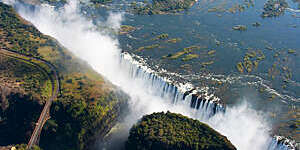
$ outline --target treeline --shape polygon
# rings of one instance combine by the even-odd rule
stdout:
[[[236,149],[227,138],[216,131],[207,125],[197,120],[191,119],[183,115],[169,112],[165,113],[161,112],[159,113],[155,113],[148,115],[143,116],[141,120],[137,124],[132,127],[128,140],[126,143],[126,150],[157,150],[155,149],[164,150],[227,150],[236,150]]]
[[[126,101],[127,97],[122,92],[118,92],[114,86],[103,79],[103,77],[96,72],[88,65],[75,57],[64,48],[54,39],[41,33],[32,25],[25,20],[18,16],[11,6],[6,5],[0,2],[0,13],[1,19],[0,24],[0,48],[5,48],[12,51],[37,58],[43,59],[55,66],[59,74],[61,90],[58,97],[51,107],[50,115],[51,119],[47,121],[43,129],[40,139],[40,144],[41,148],[48,150],[67,149],[80,150],[92,145],[93,141],[104,136],[111,128],[115,123],[120,113],[122,104]],[[9,107],[5,110],[1,110],[2,112],[0,124],[5,125],[5,128],[0,128],[0,133],[8,131],[15,131],[17,127],[24,127],[11,138],[11,140],[3,141],[2,145],[12,145],[22,143],[27,143],[30,137],[38,117],[41,111],[43,104],[37,102],[37,99],[33,96],[31,102],[40,106],[32,108],[24,105],[22,109],[15,103],[9,99]],[[31,79],[39,76],[28,76],[28,88],[30,89],[36,86],[35,81]],[[7,113],[8,110],[21,111],[24,113],[15,113],[14,117],[8,117],[14,113]],[[38,91],[31,91],[33,95],[42,94]],[[24,115],[32,113],[28,119],[24,119]],[[0,134],[0,139],[5,138],[7,134]],[[21,93],[20,95],[28,96],[28,93]],[[29,70],[29,67],[19,71]],[[20,97],[18,100],[23,101]],[[4,72],[9,71],[4,69]],[[22,65],[16,65],[17,67]]]
[[[51,47],[59,51],[63,50],[57,45],[56,41],[47,36],[46,36],[41,33],[31,24],[16,14],[16,13],[13,8],[9,6],[2,3],[0,3],[0,36],[1,34],[0,40],[2,40],[1,44],[0,45],[2,48],[7,48],[9,49],[28,56],[32,56],[38,58],[42,58],[38,51],[38,48],[42,47],[47,46]]]

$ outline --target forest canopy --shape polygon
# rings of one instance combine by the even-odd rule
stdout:
[[[183,115],[169,112],[161,112],[143,116],[141,120],[131,128],[129,137],[126,143],[126,150],[148,150],[152,149],[169,150],[177,150],[181,149],[190,150],[190,149],[197,150],[236,150],[236,149],[227,138],[216,131],[207,125],[197,120],[191,119]]]

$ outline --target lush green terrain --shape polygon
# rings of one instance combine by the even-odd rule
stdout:
[[[136,150],[134,149],[143,150],[155,149],[166,150],[183,150],[181,149],[190,150],[219,150],[233,150],[237,149],[230,143],[227,138],[200,121],[191,119],[182,115],[168,112],[166,113],[162,112],[160,113],[154,113],[150,115],[143,116],[141,120],[137,124],[132,127],[126,146],[126,150]]]
[[[95,72],[84,62],[76,58],[62,47],[52,38],[41,33],[32,25],[18,16],[10,6],[0,3],[0,48],[15,52],[24,55],[24,59],[20,59],[6,55],[0,50],[0,96],[1,107],[0,110],[0,145],[10,145],[14,144],[27,143],[44,104],[51,94],[53,78],[51,72],[42,64],[36,63],[25,56],[32,57],[44,60],[54,65],[59,74],[61,89],[58,97],[51,106],[51,119],[47,121],[43,129],[40,140],[40,146],[44,149],[85,149],[94,141],[96,137],[100,137],[107,133],[109,129],[113,126],[119,115],[120,109],[126,98],[123,93],[119,91],[111,84],[106,82],[99,74]]]
[[[139,14],[150,15],[155,14],[159,14],[174,13],[182,11],[187,9],[191,7],[195,2],[195,0],[152,0],[152,3],[148,3],[144,6],[139,6],[135,3],[132,3],[132,5],[134,13]]]

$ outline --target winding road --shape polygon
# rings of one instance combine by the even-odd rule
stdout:
[[[49,76],[51,80],[52,88],[52,92],[51,96],[46,102],[38,120],[36,124],[35,123],[36,126],[34,130],[28,143],[27,148],[28,149],[32,148],[33,145],[38,145],[39,139],[43,126],[45,123],[50,117],[50,108],[53,101],[57,98],[60,88],[60,84],[57,71],[56,70],[54,66],[50,63],[44,60],[28,56],[18,53],[8,50],[2,48],[0,49],[0,53],[1,53],[10,57],[23,60],[33,64],[35,64],[41,67],[45,71],[46,69],[42,67],[37,63],[32,62],[32,60],[34,60],[40,63],[42,63],[48,66],[51,71],[52,72],[48,72],[46,71]],[[55,78],[51,78],[51,74],[53,77]]]

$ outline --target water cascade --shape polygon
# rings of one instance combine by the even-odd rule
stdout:
[[[219,103],[220,99],[212,94],[208,94],[207,91],[198,91],[194,89],[191,85],[185,86],[184,87],[182,83],[180,88],[180,84],[176,85],[170,81],[170,79],[165,78],[157,76],[155,72],[136,60],[135,61],[129,53],[122,53],[121,58],[120,65],[124,67],[129,68],[129,77],[135,79],[140,79],[144,81],[147,87],[153,89],[157,89],[155,93],[151,93],[166,99],[172,99],[173,104],[182,103],[189,106],[192,109],[197,109],[197,118],[201,120],[208,120],[215,115],[221,113],[225,114],[225,107]],[[295,150],[298,145],[295,141],[286,138],[281,136],[275,136],[270,139],[267,150]]]
[[[172,83],[171,79],[165,78],[158,76],[155,72],[136,60],[133,59],[129,53],[121,53],[120,66],[128,69],[128,76],[129,78],[142,80],[145,88],[149,89],[155,89],[152,95],[158,96],[165,100],[170,100],[174,104],[184,103],[190,107],[198,110],[199,114],[203,114],[201,119],[208,119],[217,113],[221,112],[225,112],[225,108],[219,103],[220,99],[212,94],[207,93],[207,91],[198,91],[194,89],[192,85],[188,83],[184,84],[180,83]],[[152,91],[154,90],[147,90]]]
[[[21,4],[17,3],[13,0],[2,0],[5,2],[14,6],[20,15],[32,23],[43,33],[51,36],[55,38],[65,47],[77,56],[86,61],[98,72],[105,76],[109,81],[118,86],[129,95],[131,99],[129,104],[133,113],[128,114],[126,120],[128,124],[128,131],[130,126],[136,122],[142,115],[154,112],[169,110],[173,112],[180,113],[205,122],[224,135],[240,150],[250,150],[254,149],[259,150],[293,150],[290,146],[292,142],[283,142],[278,138],[269,136],[268,126],[258,113],[245,105],[238,106],[234,108],[224,108],[220,102],[220,99],[212,93],[208,91],[206,87],[200,88],[194,87],[188,83],[181,83],[178,81],[172,81],[172,78],[162,77],[144,64],[137,60],[127,53],[122,53],[118,46],[118,41],[106,34],[95,30],[95,25],[89,20],[81,16],[78,6],[78,2],[74,0],[69,0],[67,5],[60,10],[56,10],[46,5],[38,6],[34,9],[29,9]],[[107,24],[115,28],[120,27],[120,23],[122,19],[121,15],[116,15],[112,14],[107,21],[102,24]]]

